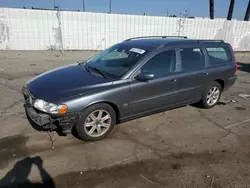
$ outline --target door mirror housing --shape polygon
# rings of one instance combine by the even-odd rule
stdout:
[[[146,81],[153,80],[155,78],[154,74],[150,73],[141,73],[134,78],[137,80],[142,81]]]

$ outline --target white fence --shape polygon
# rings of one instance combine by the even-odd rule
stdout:
[[[28,9],[0,8],[0,50],[48,50],[52,49],[63,50],[101,50],[116,43],[132,37],[154,35],[183,35],[189,38],[200,39],[221,39],[231,43],[233,47],[236,51],[250,51],[250,22],[237,21],[235,20],[229,21],[221,19],[210,20],[206,18],[199,18],[191,19],[163,17],[143,16],[112,14],[84,12],[62,11],[33,10]]]

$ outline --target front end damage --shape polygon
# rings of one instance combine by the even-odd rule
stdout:
[[[23,91],[25,102],[24,106],[26,113],[27,118],[32,126],[36,129],[41,130],[46,130],[50,131],[59,130],[64,134],[72,133],[71,132],[72,127],[75,125],[79,116],[78,113],[73,113],[61,115],[57,114],[51,114],[43,112],[34,108],[32,104],[35,99],[29,92],[25,91],[26,92]]]

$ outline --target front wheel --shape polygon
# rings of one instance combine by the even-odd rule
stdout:
[[[86,141],[94,141],[103,139],[106,136],[111,132],[116,122],[116,116],[115,112],[111,106],[107,104],[103,103],[99,104],[93,105],[85,109],[76,125],[77,132],[81,139],[85,140]]]
[[[206,90],[203,95],[202,100],[202,104],[204,108],[211,108],[215,106],[219,100],[221,95],[222,89],[221,85],[217,82],[215,82],[211,84]]]

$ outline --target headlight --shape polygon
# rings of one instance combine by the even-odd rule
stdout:
[[[51,103],[49,103],[43,100],[39,99],[37,99],[36,101],[35,99],[34,106],[35,108],[44,112],[55,114],[65,114],[68,108],[66,105],[58,105]]]

